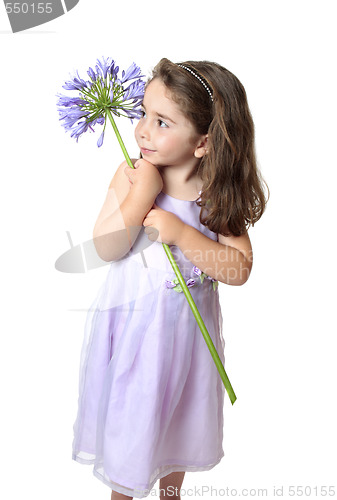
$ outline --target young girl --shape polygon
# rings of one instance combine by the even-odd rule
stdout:
[[[247,229],[261,217],[266,205],[262,180],[256,165],[254,149],[254,128],[243,86],[233,74],[216,63],[190,61],[178,65],[162,58],[147,85],[143,102],[143,115],[136,128],[135,137],[143,158],[134,161],[135,170],[123,163],[116,171],[94,229],[95,245],[100,258],[112,262],[107,277],[87,317],[85,339],[82,352],[78,414],[74,427],[73,458],[82,463],[94,463],[94,474],[112,489],[112,499],[142,498],[148,495],[156,482],[160,478],[160,498],[178,498],[185,471],[204,471],[213,468],[224,455],[222,447],[224,386],[198,325],[182,292],[161,243],[169,244],[219,355],[224,364],[224,343],[221,327],[222,323],[217,284],[242,285],[248,279],[252,265],[252,251]]]

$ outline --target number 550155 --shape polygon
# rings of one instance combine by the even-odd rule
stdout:
[[[20,13],[27,14],[28,12],[41,14],[46,13],[48,14],[52,12],[52,2],[44,3],[45,2],[32,3],[6,2],[5,6],[8,14],[15,13]]]

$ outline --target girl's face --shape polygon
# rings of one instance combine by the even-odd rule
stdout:
[[[189,164],[193,167],[203,155],[200,144],[205,142],[205,136],[198,135],[193,125],[182,113],[178,105],[171,99],[169,91],[160,79],[156,78],[148,84],[145,92],[142,109],[143,115],[138,124],[135,130],[135,137],[144,159],[159,167],[174,166],[186,166]]]

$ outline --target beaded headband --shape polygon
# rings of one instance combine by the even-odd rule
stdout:
[[[211,100],[213,103],[213,97],[212,93],[210,89],[207,85],[203,80],[201,76],[194,71],[193,71],[189,68],[188,67],[181,64],[176,64],[180,67],[186,70],[187,71],[200,81],[200,82],[204,87],[208,93]]]

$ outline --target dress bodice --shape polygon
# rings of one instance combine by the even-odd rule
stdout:
[[[156,198],[155,203],[157,206],[176,215],[185,223],[193,227],[211,239],[217,241],[217,234],[211,231],[200,222],[200,208],[195,201],[182,200],[173,197],[165,193],[161,192]],[[154,242],[148,246],[148,237],[143,228],[140,233],[136,241],[134,246],[129,255],[131,259],[141,262],[149,268],[154,268],[163,272],[172,274],[173,270],[164,250],[160,242]],[[171,251],[184,277],[189,278],[193,275],[192,270],[194,266],[176,245],[170,245]],[[139,249],[147,247],[140,252]]]

